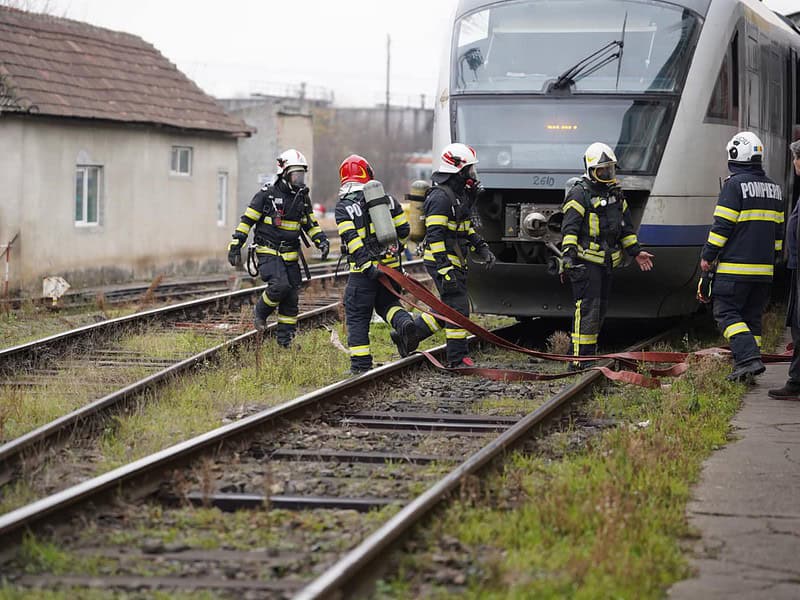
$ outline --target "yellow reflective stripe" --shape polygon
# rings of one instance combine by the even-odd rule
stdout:
[[[368,269],[370,266],[374,266],[377,262],[369,260],[359,267],[354,264],[355,263],[350,263],[350,271],[358,273]]]
[[[755,275],[772,276],[775,267],[771,264],[754,264],[721,262],[717,269],[717,273],[725,274],[744,275]]]
[[[621,265],[622,263],[622,253],[619,251],[613,251],[611,257],[612,255],[612,267],[616,267]]]
[[[463,221],[465,222],[458,223],[457,226],[457,231],[462,232],[468,232],[470,227],[470,223],[467,221]]]
[[[364,247],[364,244],[361,238],[357,237],[348,242],[347,245],[348,253],[353,254],[359,249]]]
[[[453,268],[453,267],[454,266],[451,265],[447,266],[437,270],[438,274],[443,276],[450,272]]]
[[[368,356],[370,355],[370,345],[364,345],[362,346],[356,346],[350,347],[350,352],[351,356],[357,357]]]
[[[570,200],[564,205],[563,210],[564,213],[571,209],[575,210],[583,217],[585,214],[585,207],[576,200]]]
[[[776,240],[775,243],[775,250],[777,251],[781,251],[783,248],[783,240]]]
[[[448,254],[447,257],[453,266],[459,267],[463,267],[464,266],[460,258],[456,255],[452,254]]]
[[[341,235],[348,231],[357,229],[352,221],[344,221],[339,224],[337,228],[340,235]]]
[[[770,210],[753,209],[740,211],[738,222],[748,221],[764,221],[778,223],[783,223],[784,219],[784,214],[781,212]]]
[[[261,297],[264,302],[269,306],[274,308],[275,307],[281,302],[279,301],[272,301],[267,294],[266,290],[265,292],[263,292]]]
[[[248,207],[245,212],[245,216],[255,221],[257,221],[261,218],[262,214],[262,213],[250,207]]]
[[[727,339],[729,339],[738,334],[750,332],[749,328],[746,323],[742,322],[738,322],[728,326],[723,332],[723,336]]]
[[[578,241],[578,236],[574,234],[568,234],[563,237],[562,244],[562,246],[575,245],[577,245]]]
[[[234,239],[229,243],[228,247],[229,251],[232,247],[237,246],[237,248],[240,244],[240,241],[236,239]]]
[[[293,316],[287,316],[279,314],[277,319],[278,323],[293,325],[296,325],[298,320],[296,316],[292,317]]]
[[[589,237],[599,237],[600,233],[599,224],[599,218],[596,213],[589,213]]]
[[[388,267],[400,267],[400,260],[392,256],[380,259],[379,263]]]
[[[366,239],[366,230],[363,226],[362,228],[357,229],[357,233],[361,238]]]
[[[597,344],[598,340],[598,334],[585,335],[577,334],[572,334],[572,340],[574,344],[588,345],[592,345]]]
[[[623,199],[623,211],[627,211],[629,207],[627,201],[628,200]]]
[[[300,228],[300,221],[292,221],[282,220],[280,225],[276,226],[280,229],[288,231],[298,231]]]
[[[622,238],[621,243],[623,248],[627,248],[634,245],[638,243],[638,240],[636,235],[631,234]]]
[[[754,336],[754,338],[758,347],[761,348],[762,344],[762,336]]]
[[[717,205],[714,212],[713,217],[720,217],[732,222],[736,223],[739,218],[739,211],[734,210],[720,205]]]
[[[266,214],[263,218],[262,222],[265,224],[267,224],[271,225],[273,222],[272,217],[267,215]]]
[[[430,243],[428,247],[430,248],[431,252],[435,253],[440,252],[446,252],[446,246],[444,241],[440,241],[438,242],[434,242]]]
[[[425,217],[425,223],[426,227],[437,226],[448,226],[448,217],[441,215],[431,215]]]
[[[312,227],[308,230],[308,236],[312,238],[318,234],[322,232],[321,226],[317,225]]]
[[[396,226],[399,226],[408,223],[407,217],[406,217],[405,213],[401,213],[392,218],[393,222]]]
[[[466,339],[468,336],[468,331],[464,329],[450,328],[445,329],[445,335],[446,339]]]
[[[257,246],[256,249],[256,253],[259,254],[265,254],[278,256],[279,254],[277,251],[271,248],[264,246]]]
[[[708,243],[721,248],[725,245],[728,240],[728,238],[717,234],[713,232],[710,232],[708,238]]]
[[[597,256],[588,252],[590,251],[583,251],[579,250],[578,255],[581,259],[592,263],[601,265],[605,264],[605,260],[604,256]]]
[[[393,318],[398,312],[402,312],[404,310],[399,306],[393,306],[387,311],[386,320],[390,325]]]
[[[580,338],[581,306],[582,300],[578,300],[576,303],[576,308],[574,316],[574,324],[572,338]],[[573,343],[573,356],[579,356],[579,345]]]
[[[433,316],[427,313],[422,313],[421,317],[429,329],[431,333],[437,332],[440,328],[439,324]]]
[[[246,235],[249,234],[251,227],[247,224],[242,222],[237,226],[236,231],[240,232]]]

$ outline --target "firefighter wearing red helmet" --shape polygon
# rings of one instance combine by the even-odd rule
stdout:
[[[335,209],[335,217],[342,244],[342,254],[347,256],[350,271],[345,293],[345,306],[348,342],[351,355],[351,374],[359,374],[371,369],[373,364],[369,338],[369,330],[373,310],[393,328],[391,336],[401,356],[405,356],[416,349],[420,341],[433,333],[438,327],[435,320],[426,314],[415,318],[400,306],[398,299],[380,284],[377,263],[394,268],[400,267],[399,254],[410,233],[410,226],[399,203],[383,193],[381,185],[374,180],[374,172],[366,159],[357,155],[350,155],[342,163],[339,170],[341,185],[338,202]],[[393,240],[388,242],[384,232]]]
[[[442,301],[465,316],[469,317],[469,300],[467,292],[467,254],[472,250],[483,264],[490,269],[496,260],[488,245],[476,231],[471,220],[471,215],[481,189],[475,168],[478,159],[474,149],[462,143],[452,143],[443,149],[438,170],[432,175],[433,185],[427,193],[423,208],[426,230],[424,262],[437,287]],[[467,330],[445,321],[446,347],[448,368],[471,366],[475,364],[468,356]]]
[[[323,260],[328,256],[330,244],[314,216],[305,181],[308,165],[305,156],[295,149],[288,149],[277,158],[277,173],[273,182],[265,185],[255,195],[236,229],[228,248],[228,258],[231,266],[241,266],[241,249],[246,243],[250,230],[254,228],[255,253],[258,259],[258,270],[260,277],[269,285],[256,304],[254,323],[255,329],[264,330],[268,316],[277,309],[278,313],[277,341],[281,346],[288,347],[296,332],[301,276],[299,262],[301,250],[300,245],[301,230],[305,231],[320,251]]]

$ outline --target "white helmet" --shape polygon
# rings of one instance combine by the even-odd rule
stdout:
[[[599,142],[595,142],[588,147],[583,157],[586,177],[593,181],[601,183],[614,183],[616,180],[616,169],[617,159],[614,152],[608,145]]]
[[[288,149],[281,154],[277,159],[277,174],[280,176],[286,175],[291,172],[301,170],[305,172],[308,170],[308,163],[304,155],[295,149]]]
[[[736,134],[729,142],[726,147],[728,160],[733,162],[740,163],[761,162],[764,150],[763,145],[758,136],[750,132],[744,131]]]
[[[465,166],[479,163],[474,149],[462,143],[451,143],[444,148],[440,157],[439,173],[459,173]]]

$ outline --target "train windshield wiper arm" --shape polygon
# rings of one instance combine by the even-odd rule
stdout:
[[[605,46],[582,59],[574,65],[570,67],[561,74],[552,85],[550,89],[558,89],[575,82],[579,79],[585,77],[612,62],[620,58],[624,42],[621,40],[614,40]],[[614,48],[618,48],[618,51],[610,55]]]

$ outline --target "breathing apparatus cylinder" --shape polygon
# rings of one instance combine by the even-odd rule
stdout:
[[[363,190],[370,219],[375,229],[375,235],[379,244],[387,250],[393,246],[398,246],[398,241],[395,228],[390,209],[390,199],[385,193],[382,185],[379,181],[373,180],[364,185]]]
[[[423,206],[426,194],[430,186],[425,180],[417,180],[412,183],[409,193],[404,197],[409,201],[407,205],[407,216],[410,226],[410,240],[419,243],[424,239],[426,231],[424,220]]]

